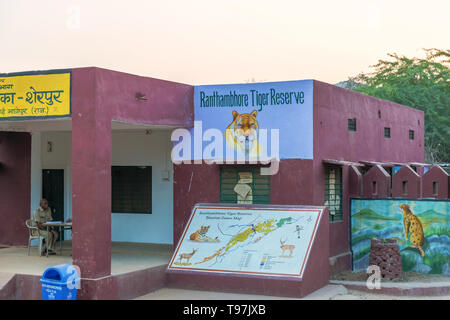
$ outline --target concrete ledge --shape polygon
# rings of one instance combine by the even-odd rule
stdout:
[[[161,265],[155,267],[116,275],[112,275],[97,279],[81,279],[81,288],[79,298],[81,300],[94,300],[99,299],[116,300],[123,299],[121,300],[132,299],[164,287],[166,282],[166,276],[165,271],[168,265]]]
[[[350,281],[330,280],[331,284],[341,285],[345,286],[348,290],[356,290],[368,292],[376,294],[382,294],[404,296],[438,296],[443,295],[450,294],[450,282],[442,283],[437,283],[439,282],[431,283],[420,282],[398,283],[386,283],[382,282],[380,283],[381,287],[380,289],[370,289],[366,287],[366,282],[354,281]]]
[[[155,267],[116,275],[112,275],[98,279],[81,279],[81,288],[77,294],[77,299],[81,300],[86,299],[107,299],[111,300],[126,299],[132,299],[154,291],[164,287],[166,282],[166,272],[167,265],[161,265]],[[18,274],[0,274],[0,300],[41,300],[41,286],[40,282],[41,276],[36,275]]]
[[[171,271],[167,273],[167,288],[174,289],[209,291],[229,293],[242,294],[262,295],[271,296],[301,298],[327,284],[322,282],[318,287],[313,287],[301,279],[293,277],[289,278],[283,277],[264,277],[251,275],[231,274],[212,274],[196,272],[175,272]]]
[[[14,296],[16,288],[16,283],[15,274],[9,273],[0,273],[0,300],[12,299]]]

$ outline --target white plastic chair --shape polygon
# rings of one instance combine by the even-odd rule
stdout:
[[[34,225],[32,220],[31,219],[27,219],[25,223],[29,231],[28,251],[28,255],[30,254],[30,250],[31,240],[37,239],[39,244],[39,255],[42,255],[42,247],[45,237],[40,235],[39,233],[39,229],[35,226]]]

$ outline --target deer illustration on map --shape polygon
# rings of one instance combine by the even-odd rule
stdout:
[[[285,251],[289,250],[289,253],[290,251],[289,257],[291,257],[294,249],[295,249],[295,245],[287,245],[285,244],[286,240],[284,240],[284,241],[280,239],[281,246],[280,247],[282,251],[282,256],[285,257]]]
[[[192,257],[198,250],[199,249],[192,249],[194,250],[190,253],[183,253],[179,255],[179,262],[181,265],[182,259],[186,259],[187,260],[187,264],[189,264],[189,262]]]

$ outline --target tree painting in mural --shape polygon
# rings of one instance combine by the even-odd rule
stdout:
[[[388,55],[391,60],[379,60],[377,64],[372,66],[373,71],[368,73],[362,73],[354,77],[350,77],[348,81],[339,84],[340,86],[372,96],[388,100],[415,108],[425,112],[425,160],[429,162],[450,162],[450,50],[430,49],[424,49],[425,58],[410,58],[393,53]]]

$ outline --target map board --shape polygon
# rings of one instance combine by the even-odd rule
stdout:
[[[323,207],[296,207],[288,206],[272,207],[268,206],[248,207],[209,205],[196,205],[194,209],[168,266],[168,270],[178,270],[273,276],[285,276],[302,277],[323,210]]]

